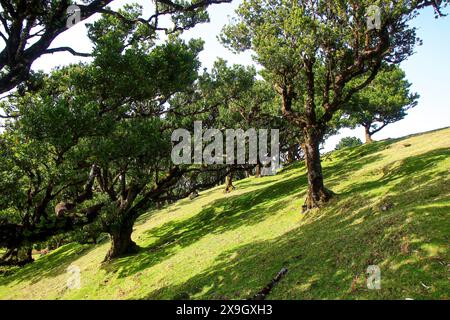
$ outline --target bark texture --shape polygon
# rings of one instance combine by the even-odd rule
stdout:
[[[372,133],[370,131],[370,124],[369,126],[365,126],[365,143],[368,144],[372,143],[373,141],[372,137]]]
[[[255,176],[256,178],[260,178],[261,176],[261,165],[258,161],[258,163],[255,168]]]
[[[333,193],[325,187],[322,170],[320,152],[319,148],[321,136],[319,131],[313,128],[314,129],[305,129],[305,141],[302,146],[305,156],[305,162],[307,170],[308,186],[308,194],[303,208],[303,212],[314,208],[318,208],[322,206],[332,197]]]
[[[230,174],[226,176],[225,189],[224,193],[229,193],[233,191],[235,188],[233,184],[233,179],[232,174]]]
[[[109,261],[119,257],[137,252],[138,248],[136,244],[131,238],[132,230],[133,232],[134,219],[131,219],[120,225],[116,225],[110,232],[111,242],[111,246],[104,260],[105,261]]]

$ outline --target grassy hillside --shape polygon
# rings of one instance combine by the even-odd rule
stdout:
[[[305,170],[303,164],[297,164],[272,177],[251,178],[237,182],[235,191],[226,195],[218,188],[203,192],[195,201],[183,200],[163,210],[149,213],[141,218],[135,226],[134,239],[142,248],[139,254],[120,259],[110,264],[100,265],[110,244],[106,243],[96,246],[72,244],[60,248],[12,274],[0,277],[0,299],[7,299],[246,299],[258,292],[285,266],[289,271],[269,295],[268,299],[449,299],[450,178],[450,128],[402,139],[378,142],[370,145],[335,152],[323,162],[327,186],[338,194],[326,208],[302,215],[300,209],[305,196],[306,184]],[[378,265],[381,270],[381,290],[367,290],[364,278],[368,265]],[[81,289],[67,289],[66,282],[69,276],[66,270],[71,264],[81,267]]]

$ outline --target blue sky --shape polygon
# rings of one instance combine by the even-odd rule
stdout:
[[[433,10],[429,8],[422,11],[421,15],[413,21],[413,25],[418,28],[418,35],[423,41],[423,45],[416,48],[416,53],[401,65],[405,71],[408,79],[412,84],[412,90],[419,93],[421,97],[418,106],[411,110],[405,119],[387,127],[375,135],[374,139],[394,138],[414,133],[450,126],[450,17],[434,20]],[[214,6],[209,9],[211,19],[210,23],[197,26],[183,35],[184,39],[195,38],[202,38],[205,42],[205,50],[201,53],[200,58],[204,67],[210,68],[215,60],[219,57],[223,58],[231,63],[252,64],[251,53],[235,55],[223,47],[217,40],[217,36],[224,25],[228,22],[241,0],[236,0],[232,3]],[[84,24],[79,24],[57,38],[53,47],[69,45],[79,51],[89,51],[90,43],[86,36]],[[33,69],[41,69],[48,71],[53,67],[70,63],[76,61],[70,54],[64,53],[44,56],[34,63]],[[331,151],[342,136],[356,136],[362,139],[364,135],[361,127],[354,130],[343,129],[339,135],[331,138],[326,142],[325,149]],[[126,3],[134,2],[149,3],[149,0],[115,0],[112,7],[119,7]],[[149,11],[150,7],[144,7],[145,11]]]

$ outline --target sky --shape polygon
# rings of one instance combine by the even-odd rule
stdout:
[[[416,53],[400,65],[406,73],[407,80],[412,83],[411,90],[420,94],[419,104],[409,111],[405,119],[388,126],[372,137],[376,140],[400,137],[406,135],[450,126],[450,17],[435,20],[432,8],[427,8],[413,21],[412,25],[418,28],[417,34],[423,41],[423,45],[416,48]],[[222,4],[213,6],[208,9],[211,22],[199,25],[183,34],[183,39],[200,38],[205,41],[204,50],[199,56],[203,67],[211,68],[215,60],[220,57],[231,63],[237,63],[247,65],[254,64],[250,53],[235,55],[221,45],[217,38],[223,26],[229,22],[241,0],[235,0],[230,4]],[[55,39],[52,47],[69,46],[80,52],[90,52],[91,45],[86,35],[85,23],[94,21],[96,17],[91,18],[76,25]],[[74,57],[68,53],[57,53],[40,57],[32,66],[34,70],[39,70],[49,71],[56,66],[69,64],[84,59]],[[341,130],[339,134],[328,139],[325,144],[325,151],[332,150],[341,138],[345,136],[355,136],[364,141],[364,133],[362,128]],[[144,13],[151,13],[150,0],[117,0],[112,3],[112,8],[118,8],[127,3],[137,2],[144,6]]]

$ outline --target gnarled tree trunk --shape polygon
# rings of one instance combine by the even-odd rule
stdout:
[[[233,179],[232,174],[228,174],[226,177],[225,188],[225,193],[229,193],[235,189],[234,185],[233,184]]]
[[[305,156],[305,161],[307,170],[308,186],[308,194],[305,203],[303,207],[303,211],[307,211],[307,210],[320,207],[332,197],[333,193],[324,186],[323,174],[322,173],[321,159],[319,147],[321,139],[320,131],[315,128],[304,129],[305,135],[305,141],[302,146]]]
[[[294,144],[288,148],[286,160],[286,164],[288,165],[293,163],[294,161],[295,163],[295,157],[296,145]]]
[[[365,143],[368,144],[372,143],[373,141],[372,137],[372,133],[370,132],[370,128],[371,126],[370,125],[366,126],[368,125],[364,126],[365,130]]]
[[[255,168],[255,176],[256,178],[260,178],[261,176],[261,164],[258,160],[258,162]]]
[[[136,244],[131,238],[131,236],[135,219],[130,218],[123,222],[122,224],[111,227],[109,232],[111,239],[111,246],[104,260],[105,261],[109,261],[122,256],[129,254],[134,253],[138,250],[138,246]]]

